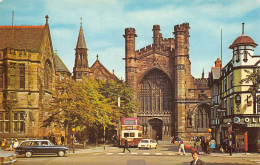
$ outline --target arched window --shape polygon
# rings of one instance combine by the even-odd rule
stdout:
[[[200,107],[199,105],[195,118],[196,118],[195,122],[196,120],[196,128],[209,128],[209,117],[210,113],[209,115],[210,110],[208,105],[201,105]]]
[[[141,81],[139,85],[140,89],[139,98],[141,103],[140,112],[152,113],[159,112],[168,112],[172,110],[172,97],[171,82],[169,78],[163,71],[156,69],[154,69],[145,75]]]
[[[45,89],[48,89],[48,91],[51,87],[51,74],[52,76],[51,69],[51,64],[47,61],[46,60],[44,71],[44,83]]]

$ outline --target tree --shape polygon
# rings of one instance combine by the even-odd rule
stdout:
[[[259,91],[260,87],[260,79],[259,70],[254,69],[253,72],[252,72],[248,70],[243,70],[247,73],[246,78],[240,80],[240,84],[246,83],[250,83],[251,84],[249,89],[248,90],[250,93],[250,97],[253,97],[253,109],[255,114],[256,112],[256,93]]]

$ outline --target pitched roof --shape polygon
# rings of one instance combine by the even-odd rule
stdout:
[[[9,47],[9,48],[18,49],[26,49],[39,52],[41,44],[43,37],[45,25],[41,25],[43,26],[0,26],[0,49],[3,49]]]
[[[98,69],[103,72],[103,75],[106,76],[107,79],[111,79],[115,81],[119,81],[119,79],[107,69],[105,68],[101,62],[97,59],[94,64],[90,67],[90,72],[93,72],[93,74],[95,70]]]
[[[54,60],[55,70],[59,72],[66,72],[71,73],[63,62],[57,54],[54,55]]]
[[[81,25],[78,38],[77,44],[76,48],[85,48],[86,50],[86,47],[87,49],[86,44],[83,31],[82,25]]]
[[[213,80],[219,79],[220,78],[221,68],[219,67],[212,67],[211,70],[211,72]]]

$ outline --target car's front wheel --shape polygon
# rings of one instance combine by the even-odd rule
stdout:
[[[25,153],[25,156],[28,158],[32,157],[32,152],[29,151]]]
[[[66,154],[65,153],[64,151],[58,151],[58,154],[56,154],[60,157],[62,157]]]

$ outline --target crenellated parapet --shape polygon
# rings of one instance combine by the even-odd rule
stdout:
[[[161,46],[157,47],[153,44],[152,44],[135,51],[137,59],[139,57],[140,57],[144,56],[148,54],[150,54],[154,52],[164,55],[167,55],[165,56],[169,55],[169,51],[171,50],[170,47],[163,45],[159,45]]]
[[[188,31],[190,29],[189,24],[190,23],[182,23],[184,24],[175,25],[174,28],[174,32],[181,32]]]
[[[16,49],[10,48],[6,48],[1,50],[0,51],[0,59],[12,58],[21,59],[27,59],[31,57],[32,51],[27,49]]]
[[[135,28],[126,28],[125,31],[125,35],[123,35],[124,37],[133,35],[134,37],[138,37],[137,36],[135,32]]]

